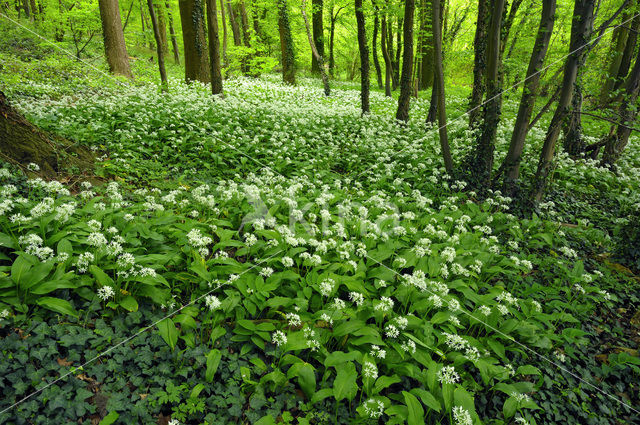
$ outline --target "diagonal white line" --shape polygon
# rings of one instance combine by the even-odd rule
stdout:
[[[640,411],[616,397],[608,393],[591,383],[583,379],[563,366],[523,344],[511,336],[506,334],[493,326],[487,323],[468,312],[463,307],[459,310],[464,314],[477,321],[478,322],[483,324],[502,336],[505,337],[531,353],[564,371],[568,373],[576,379],[615,401],[628,408],[634,412],[640,414]],[[404,276],[372,257],[367,254],[366,257],[389,270],[402,278]],[[433,295],[438,295],[426,288],[426,291]]]
[[[115,345],[100,353],[73,370],[68,372],[49,383],[43,387],[31,393],[0,412],[1,415],[37,394],[43,391],[47,388],[71,375],[75,370],[80,369],[100,358],[106,355],[115,349],[133,339],[144,332],[154,327],[164,320],[170,318],[185,308],[200,300],[228,283],[227,281],[225,284],[219,285],[209,291],[177,309],[153,323],[141,329],[134,334]],[[271,258],[284,251],[285,250],[280,250],[237,275],[240,276],[245,273],[252,270]]]

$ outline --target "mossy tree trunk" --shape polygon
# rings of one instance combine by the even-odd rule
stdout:
[[[486,55],[488,18],[489,0],[478,0],[478,9],[476,29],[474,40],[474,56],[473,79],[473,86],[469,106],[469,124],[474,127],[478,124],[481,114],[480,106],[484,97],[485,89],[485,82],[484,78],[486,66]]]
[[[324,7],[323,0],[312,0],[312,25],[313,41],[319,56],[324,58],[324,42],[323,11]],[[318,62],[317,57],[312,53],[311,72],[317,74],[321,74],[321,66]]]
[[[286,84],[292,85],[296,85],[295,54],[293,40],[291,30],[287,5],[287,0],[278,0],[278,6],[279,16],[278,23],[282,58],[283,80]]]
[[[448,136],[446,122],[446,109],[442,50],[442,32],[440,11],[441,13],[440,0],[433,0],[432,21],[434,40],[434,92],[437,92],[437,110],[439,129],[439,139],[444,162],[447,173],[452,174],[453,170],[453,162],[448,141]]]
[[[223,84],[221,72],[220,44],[217,14],[217,7],[216,0],[206,0],[207,16],[209,43],[209,57],[211,81],[212,95],[221,94],[223,90]]]
[[[118,0],[99,0],[99,7],[102,25],[105,52],[110,71],[111,73],[126,76],[124,77],[132,78],[125,42],[122,26],[119,7]]]
[[[366,114],[370,112],[369,96],[370,85],[369,70],[369,53],[366,34],[365,20],[362,3],[362,0],[355,0],[355,11],[357,27],[357,34],[360,57],[361,79],[361,109],[363,114]]]
[[[403,54],[400,90],[396,119],[405,122],[409,120],[409,110],[411,91],[411,83],[413,60],[413,25],[415,5],[415,0],[405,0],[404,20],[404,38],[403,42],[404,49]]]
[[[383,12],[381,22],[381,50],[385,64],[385,82],[384,86],[385,90],[385,96],[391,97],[391,90],[392,68],[392,63],[387,45],[387,39],[388,41],[387,32],[387,16],[386,12]],[[377,8],[377,4],[375,2],[373,6]]]
[[[0,90],[0,158],[23,165],[34,163],[39,165],[41,174],[45,177],[53,178],[61,171],[62,165],[69,166],[78,166],[86,168],[93,163],[92,155],[85,149],[74,144],[68,143],[56,138],[41,130],[29,122],[11,106],[4,94]],[[74,154],[62,157],[65,152]]]
[[[198,81],[206,83],[210,81],[208,56],[208,52],[204,19],[204,11],[202,5],[201,0],[179,0],[179,5],[183,35],[183,45],[185,61],[185,79],[187,82],[194,81]]]

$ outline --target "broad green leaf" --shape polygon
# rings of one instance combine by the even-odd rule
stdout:
[[[301,362],[292,365],[287,374],[289,378],[296,376],[300,387],[309,400],[315,392],[316,386],[316,379],[315,370],[312,365],[308,363]]]
[[[357,374],[355,366],[353,362],[346,362],[348,363],[343,363],[336,366],[337,374],[333,384],[333,394],[336,400],[340,401],[346,398],[347,400],[351,401],[356,395],[358,388],[356,381],[358,375]]]
[[[41,297],[36,300],[37,304],[43,307],[61,314],[66,314],[74,317],[78,317],[78,313],[72,306],[68,301],[62,299],[51,297]]]
[[[422,405],[418,399],[413,395],[407,391],[403,391],[402,393],[406,404],[408,409],[408,414],[407,421],[408,425],[417,425],[424,424],[424,411]]]
[[[99,423],[99,425],[112,425],[119,418],[119,414],[116,410],[112,411],[103,418]]]
[[[177,344],[178,336],[178,330],[173,322],[170,318],[166,318],[157,324],[160,335],[163,339],[169,346],[173,350]]]
[[[96,279],[101,286],[114,286],[114,283],[111,277],[107,275],[104,271],[97,266],[92,264],[89,268],[89,269]]]
[[[125,297],[119,302],[120,306],[127,310],[131,312],[137,311],[138,309],[138,304],[134,297],[130,295],[129,295]]]
[[[77,284],[72,282],[68,280],[52,280],[43,282],[31,288],[30,293],[37,295],[42,295],[47,294],[56,290],[61,289],[77,288]]]
[[[11,266],[11,278],[15,284],[20,286],[23,280],[25,274],[31,267],[31,265],[26,258],[22,256],[18,256]]]
[[[417,388],[410,391],[410,392],[415,395],[419,397],[423,404],[432,410],[437,411],[435,412],[440,412],[442,407],[435,397],[429,391],[422,389]]]
[[[207,357],[206,366],[206,378],[207,382],[212,382],[222,357],[222,353],[217,349],[212,349]]]

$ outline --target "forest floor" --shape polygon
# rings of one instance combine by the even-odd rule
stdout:
[[[212,98],[206,85],[182,83],[178,66],[171,68],[170,93],[161,93],[155,82],[155,65],[142,56],[134,62],[135,81],[107,77],[14,30],[0,27],[0,87],[15,107],[37,126],[92,150],[96,168],[88,175],[68,166],[62,182],[42,180],[33,165],[0,164],[0,423],[156,423],[331,424],[335,423],[640,424],[640,287],[637,219],[640,209],[640,139],[633,137],[615,174],[590,160],[575,161],[559,153],[551,189],[533,214],[524,214],[518,201],[498,191],[471,190],[466,182],[448,178],[440,162],[437,129],[425,126],[429,95],[412,100],[410,121],[404,126],[393,121],[397,101],[374,90],[371,116],[360,116],[358,83],[333,82],[332,95],[324,98],[319,80],[302,78],[298,87],[282,86],[279,75],[225,80],[225,98]],[[466,90],[448,86],[449,131],[454,159],[460,161],[473,146],[474,136],[465,118]],[[523,162],[523,183],[531,176],[548,121],[543,118],[530,132]],[[495,157],[503,158],[515,117],[518,95],[506,97]],[[587,137],[596,141],[607,128],[587,126]]]

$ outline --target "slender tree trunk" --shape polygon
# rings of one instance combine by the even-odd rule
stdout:
[[[295,57],[293,41],[292,37],[286,0],[278,0],[279,18],[278,22],[282,57],[283,75],[283,79],[286,84],[294,85],[296,84],[295,75]]]
[[[221,72],[220,43],[219,37],[218,18],[216,0],[206,0],[208,34],[209,38],[209,58],[212,94],[215,95],[222,94],[223,90],[223,82]]]
[[[475,36],[474,39],[474,51],[473,84],[472,92],[469,105],[469,122],[471,127],[477,127],[481,114],[480,106],[484,97],[485,87],[484,79],[485,75],[486,63],[487,31],[488,21],[489,15],[488,11],[489,7],[489,0],[478,0],[478,12]]]
[[[330,95],[330,91],[329,80],[322,55],[319,52],[315,43],[310,27],[306,12],[306,0],[302,0],[302,5],[301,10],[309,43],[313,54],[319,67],[321,73],[325,95],[328,96]]]
[[[361,107],[363,115],[370,113],[369,96],[370,85],[369,74],[369,52],[367,43],[365,19],[362,7],[362,0],[355,0],[355,11],[357,26],[357,34],[360,56],[361,78]]]
[[[499,75],[500,69],[500,52],[502,20],[505,0],[494,0],[490,14],[490,23],[487,41],[487,61],[486,78],[487,100],[483,107],[483,115],[482,130],[477,142],[475,153],[473,172],[477,175],[480,184],[488,183],[490,179],[494,160],[495,141],[501,112],[501,87]]]
[[[619,75],[622,62],[626,52],[630,34],[631,33],[629,25],[622,25],[617,27],[613,30],[612,37],[611,50],[609,54],[609,65],[605,81],[601,88],[599,99],[601,105],[607,104]],[[629,19],[629,13],[628,11],[622,14],[621,21],[624,22]],[[626,71],[623,77],[623,81],[626,76]]]
[[[421,29],[422,41],[418,48],[420,52],[421,62],[420,84],[419,89],[423,90],[432,87],[434,78],[433,69],[434,71],[433,56],[434,52],[433,45],[434,44],[433,35],[430,23],[432,12],[432,0],[421,0],[422,5],[421,10]]]
[[[173,53],[176,64],[180,64],[180,58],[179,51],[176,34],[174,29],[173,22],[173,18],[169,1],[167,0],[165,3],[165,5],[167,12],[169,27]]]
[[[258,40],[261,42],[265,42],[265,38],[260,24],[259,13],[261,9],[257,2],[259,0],[252,0],[252,20],[254,31]]]
[[[403,21],[401,17],[398,19],[398,23],[396,35],[396,52],[395,54],[393,87],[394,92],[399,86],[400,80],[400,71],[402,47]]]
[[[192,81],[200,81],[206,83],[210,81],[209,69],[208,52],[204,19],[204,13],[201,0],[179,0],[179,5],[181,18],[183,37],[185,64],[185,78],[187,82]]]
[[[164,12],[164,8],[162,6],[162,0],[155,0],[154,3],[154,12],[156,13],[156,17],[160,34],[162,50],[166,54],[168,51],[168,43],[166,29],[166,20]]]
[[[120,14],[118,0],[99,0],[99,6],[102,24],[105,52],[110,71],[111,73],[121,75],[132,78],[122,27]]]
[[[31,12],[30,19],[33,23],[34,22],[38,20],[38,10],[35,0],[30,0],[30,10]]]
[[[315,46],[319,56],[324,58],[324,37],[323,14],[324,5],[323,4],[323,0],[312,0],[312,17],[313,39]],[[317,58],[312,52],[311,72],[315,74],[321,74],[321,66],[318,62]]]
[[[332,78],[334,76],[335,61],[334,56],[334,46],[335,26],[337,15],[334,19],[333,12],[333,8],[331,11],[330,33],[329,48],[330,52],[329,57],[329,72]]]
[[[392,64],[389,53],[387,47],[387,30],[386,13],[383,13],[382,17],[381,26],[381,49],[383,57],[385,64],[385,95],[391,98],[391,91],[392,69]]]
[[[614,85],[613,90],[617,90],[623,83],[629,71],[632,58],[634,54],[640,29],[640,16],[636,16],[631,23],[631,27],[628,39],[618,72],[618,74]]]
[[[240,15],[242,27],[243,42],[246,47],[251,47],[251,39],[249,29],[248,14],[247,16],[246,7],[244,1],[241,1],[238,3]]]
[[[453,172],[453,162],[448,141],[448,136],[446,122],[446,104],[443,67],[442,54],[442,40],[441,19],[440,15],[441,9],[440,0],[433,0],[432,17],[432,23],[434,42],[434,75],[435,87],[434,88],[437,92],[437,111],[439,127],[439,136],[440,144],[446,171],[450,174]]]
[[[224,68],[228,67],[227,47],[228,45],[228,37],[225,8],[224,0],[220,0],[221,19],[223,28],[223,44],[222,42],[223,49],[222,58],[223,58]]]
[[[640,51],[639,49],[634,66],[624,86],[625,92],[624,99],[620,102],[619,113],[620,124],[611,129],[610,135],[606,140],[605,149],[603,154],[602,163],[604,165],[614,166],[621,156],[623,151],[627,144],[632,130],[629,126],[636,120],[638,111],[637,104],[638,97],[640,90]]]
[[[405,122],[409,120],[409,111],[411,91],[411,81],[413,61],[413,24],[415,5],[415,0],[405,0],[404,23],[404,48],[403,53],[401,82],[396,119]]]
[[[574,86],[585,49],[581,48],[589,38],[592,31],[593,19],[593,13],[595,4],[595,0],[575,0],[569,49],[570,55],[565,59],[563,82],[558,104],[545,138],[531,192],[531,200],[536,201],[541,200],[553,167],[553,159],[557,140],[563,123],[569,111],[573,95]]]
[[[153,0],[147,0],[147,3],[149,10],[150,17],[154,33],[156,44],[156,51],[158,56],[158,60],[159,70],[161,78],[161,83],[162,91],[168,91],[168,84],[166,71],[165,66],[164,55],[160,30],[159,23],[154,10]]]
[[[539,90],[540,73],[548,48],[555,20],[556,0],[543,0],[543,10],[535,42],[529,63],[517,116],[508,152],[501,168],[505,173],[508,182],[517,180],[519,176],[519,168],[531,117],[536,98]]]
[[[435,74],[434,79],[432,83],[432,89],[430,97],[430,101],[428,113],[426,121],[427,124],[431,124],[436,122],[437,117],[438,105],[438,94],[437,83],[435,79]]]
[[[240,30],[238,23],[237,17],[229,0],[227,0],[227,11],[229,18],[233,35],[234,45],[237,46],[242,46],[242,40]]]
[[[377,50],[377,41],[379,26],[379,18],[378,9],[374,2],[372,1],[374,5],[374,25],[372,43],[372,51],[373,59],[376,75],[378,86],[381,90],[383,88],[382,81],[381,67],[379,61]]]

